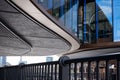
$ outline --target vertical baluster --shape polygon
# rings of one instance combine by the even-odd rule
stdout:
[[[54,76],[55,74],[55,79],[53,80],[57,80],[57,64],[55,64],[55,71]]]
[[[96,79],[99,80],[99,61],[96,61]]]
[[[117,61],[117,80],[120,80],[120,60],[118,56]]]
[[[77,65],[76,67],[77,63],[74,63],[74,79],[77,80]]]
[[[81,62],[81,80],[83,80],[83,62]]]
[[[108,60],[106,60],[106,71],[105,69],[106,73],[106,78],[105,76],[106,80],[109,80],[108,76],[109,78],[109,67]]]
[[[51,66],[51,80],[53,80],[53,63]]]
[[[91,62],[89,60],[88,65],[88,80],[90,80],[90,76],[91,70]]]

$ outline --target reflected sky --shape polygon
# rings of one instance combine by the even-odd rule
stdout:
[[[26,64],[32,64],[37,63],[46,62],[46,57],[53,57],[53,61],[56,61],[60,58],[58,56],[54,55],[52,56],[21,56],[23,57],[17,56],[9,56],[5,57],[7,58],[6,62],[12,65],[18,65],[20,61],[21,62],[22,60],[22,62],[26,62]]]
[[[112,26],[112,1],[110,0],[96,0],[97,5],[99,6],[101,10],[102,10],[109,21]]]
[[[114,8],[114,42],[116,42],[120,41],[120,0],[114,0],[113,6],[114,4],[113,10]]]

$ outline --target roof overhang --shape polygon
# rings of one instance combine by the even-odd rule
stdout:
[[[33,2],[34,1],[28,0],[5,0],[9,3],[15,8],[19,11],[17,11],[13,9],[11,9],[7,6],[6,5],[6,2],[5,4],[6,8],[6,9],[3,8],[4,10],[0,12],[1,17],[8,25],[9,23],[9,27],[12,32],[13,33],[23,40],[26,44],[30,46],[30,50],[26,53],[23,53],[19,54],[10,52],[7,54],[4,55],[10,55],[14,54],[19,55],[58,55],[56,54],[60,55],[67,54],[78,49],[80,46],[79,40],[72,34],[60,24],[47,13],[44,9],[40,7],[40,8],[36,6]],[[37,38],[35,35],[35,34],[37,34]],[[0,2],[4,1],[4,2],[6,1],[3,0]],[[5,10],[7,10],[8,8],[8,11],[4,11]],[[13,49],[15,48],[10,47]],[[44,32],[43,33],[43,34],[40,33]],[[47,35],[48,33],[50,35]],[[29,27],[30,25],[30,29]],[[38,28],[39,26],[39,30]],[[3,55],[2,53],[1,55]],[[14,11],[11,11],[12,10]],[[47,33],[44,33],[45,32]],[[34,33],[34,36],[33,34]],[[43,36],[44,35],[46,36]],[[47,39],[46,37],[47,36]]]

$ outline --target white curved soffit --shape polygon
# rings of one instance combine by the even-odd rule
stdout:
[[[61,54],[64,54],[77,50],[80,46],[79,42],[75,39],[69,34],[63,30],[53,22],[47,17],[39,10],[32,4],[30,0],[9,0],[15,3],[13,4],[16,4],[18,6],[28,14],[41,23],[46,27],[50,29],[58,34],[66,40],[71,44],[71,48],[67,51]]]

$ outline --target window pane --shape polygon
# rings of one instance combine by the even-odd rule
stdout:
[[[86,30],[86,41],[87,43],[91,43],[95,42],[96,38],[95,37],[95,0],[90,0],[86,2],[86,12],[83,14],[87,14],[85,15],[86,17],[86,22],[85,20]]]
[[[114,40],[115,42],[120,41],[120,0],[113,0],[114,5],[113,3],[114,16]]]
[[[72,30],[75,34],[76,36],[77,31],[77,27],[78,23],[77,22],[78,12],[78,8],[79,0],[72,0],[73,2],[73,6],[72,19]]]
[[[84,12],[83,14],[84,9],[83,4],[83,0],[79,2],[78,17],[78,28],[79,32],[78,30],[78,36],[81,41],[83,41],[83,16]]]
[[[112,41],[112,1],[110,0],[96,0],[96,4],[97,2],[96,6],[97,10],[97,14],[96,14],[98,17],[98,24],[95,26],[98,27],[99,31],[98,29],[98,42],[105,42]]]
[[[57,19],[59,19],[59,14],[60,16],[59,12],[60,3],[59,5],[60,1],[61,0],[53,0],[53,16]]]

